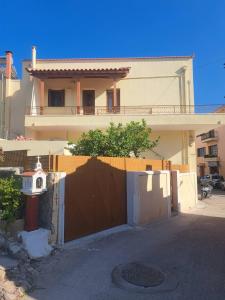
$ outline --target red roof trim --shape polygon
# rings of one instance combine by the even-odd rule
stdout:
[[[35,174],[37,173],[33,171],[28,172],[30,171],[22,173],[22,176],[25,177],[29,177],[34,175]]]
[[[128,67],[125,67],[121,68],[110,68],[92,69],[35,69],[27,68],[27,71],[30,72],[44,72],[42,73],[49,72],[83,72],[88,72],[92,73],[95,72],[97,73],[102,72],[100,73],[109,72],[125,72],[123,71],[127,72],[131,69]]]
[[[47,174],[41,170],[37,170],[39,171],[27,171],[21,174],[23,177],[30,177],[36,174],[40,171],[45,174]]]
[[[26,68],[27,71],[33,76],[35,76],[41,78],[57,78],[76,77],[93,77],[98,78],[102,77],[105,78],[109,78],[116,77],[121,78],[125,77],[128,73],[130,69],[129,67],[125,67],[121,68],[115,68],[83,69],[36,69]]]

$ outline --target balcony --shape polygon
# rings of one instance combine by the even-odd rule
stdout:
[[[95,106],[74,106],[52,107],[46,106],[42,107],[38,106],[34,107],[28,107],[26,111],[26,115],[71,115],[75,116],[88,115],[99,115],[97,116],[104,115],[116,114],[125,115],[138,115],[161,114],[183,114],[183,113],[187,114],[194,113],[195,106],[193,106],[167,105],[169,106],[158,106],[119,106],[115,107]]]
[[[210,131],[201,135],[201,140],[204,144],[205,143],[213,141],[217,141],[218,140],[218,136],[216,131],[214,130],[210,130]]]
[[[206,154],[208,155],[204,155],[205,160],[206,162],[213,161],[219,161],[219,159],[218,154]]]
[[[77,116],[84,115],[106,115],[113,114],[130,115],[134,115],[169,114],[224,114],[225,112],[219,112],[215,110],[218,108],[218,105],[141,105],[139,106],[118,106],[114,107],[100,106],[64,106],[60,107],[46,106],[30,106],[26,108],[26,115],[73,115]],[[208,138],[212,138],[216,137],[214,129],[202,135],[202,140]]]
[[[97,106],[85,106],[87,107],[77,106],[51,107],[42,106],[30,107],[27,108],[25,118],[25,127],[34,130],[40,130],[49,129],[53,130],[60,127],[65,127],[72,129],[75,127],[82,129],[99,128],[105,128],[110,122],[121,123],[127,123],[131,121],[140,121],[141,119],[145,119],[147,124],[153,129],[158,130],[192,130],[202,132],[218,127],[218,124],[225,124],[225,114],[220,112],[211,113],[217,108],[214,106],[193,106],[171,105],[158,105],[146,106],[119,106],[115,107]]]

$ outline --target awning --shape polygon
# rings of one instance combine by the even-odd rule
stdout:
[[[38,69],[26,68],[27,71],[33,76],[41,79],[50,78],[110,78],[117,79],[126,77],[130,69],[129,67],[125,67],[121,68],[110,68],[88,69]]]

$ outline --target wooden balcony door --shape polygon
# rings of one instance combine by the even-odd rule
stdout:
[[[86,115],[94,115],[95,113],[95,91],[93,90],[84,90],[83,93],[83,113]]]

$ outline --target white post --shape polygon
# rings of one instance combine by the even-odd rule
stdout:
[[[32,68],[35,69],[36,67],[36,48],[34,45],[32,48]]]

